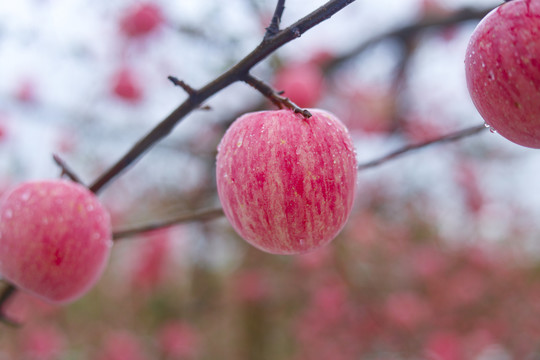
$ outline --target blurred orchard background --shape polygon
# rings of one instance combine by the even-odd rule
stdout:
[[[252,248],[236,235],[223,217],[180,224],[163,230],[134,235],[117,241],[105,276],[89,294],[71,305],[56,308],[18,292],[3,309],[23,327],[0,326],[0,359],[81,360],[210,359],[284,359],[299,360],[400,359],[477,360],[538,359],[540,355],[540,244],[538,219],[540,215],[540,152],[515,145],[487,129],[457,142],[433,145],[374,167],[360,170],[355,208],[345,229],[327,248],[301,256],[275,256]],[[25,180],[60,176],[51,154],[58,154],[85,183],[90,183],[187,97],[166,78],[171,74],[197,88],[211,81],[251,51],[263,37],[277,1],[271,0],[140,1],[19,0],[0,2],[0,188]],[[483,13],[498,5],[499,1],[359,0],[270,56],[252,71],[302,106],[324,108],[338,115],[350,128],[360,164],[398,149],[483,124],[467,94],[462,63],[468,39]],[[240,114],[274,106],[246,84],[237,83],[207,101],[208,108],[192,112],[170,135],[103,191],[101,198],[112,213],[116,231],[151,224],[219,206],[214,183],[215,148],[228,125]],[[325,2],[288,0],[281,25],[287,26]]]

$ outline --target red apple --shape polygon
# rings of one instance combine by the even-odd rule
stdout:
[[[122,99],[127,101],[136,102],[140,101],[143,95],[142,87],[135,74],[131,69],[127,68],[122,68],[115,73],[112,78],[112,88],[113,94]]]
[[[301,107],[310,107],[315,106],[322,96],[324,85],[324,79],[323,74],[318,65],[313,62],[307,62],[288,65],[280,69],[276,74],[274,81],[274,87],[280,91],[284,91],[283,95],[287,97],[296,104]]]
[[[353,145],[347,129],[333,114],[320,110],[310,110],[313,116],[306,118],[289,110],[266,111],[245,114],[236,120],[224,135],[218,148],[216,171],[218,193],[226,216],[236,231],[248,242],[260,249],[270,253],[283,254],[303,253],[326,245],[339,233],[349,216],[355,193],[357,166]]]
[[[148,360],[148,358],[145,354],[144,344],[138,336],[131,332],[126,330],[112,330],[107,333],[102,345],[101,345],[99,353],[92,359],[97,360]]]
[[[102,206],[94,194],[81,185],[65,180],[46,180],[22,183],[4,195],[0,203],[0,272],[4,278],[13,283],[18,287],[36,296],[53,303],[67,303],[80,297],[96,283],[103,271],[108,259],[112,242],[109,214]]]
[[[338,109],[340,117],[351,132],[361,132],[371,134],[385,134],[390,132],[394,126],[393,121],[395,109],[394,100],[390,92],[379,88],[372,87],[368,88],[364,88],[346,89],[339,92],[339,105]]]
[[[489,13],[478,25],[472,35],[466,52],[465,65],[467,83],[470,94],[475,105],[487,124],[508,140],[527,147],[540,148],[540,40],[540,0],[515,0],[503,4]]]
[[[201,338],[197,330],[184,321],[173,320],[161,326],[157,333],[157,341],[160,349],[166,357],[166,359],[183,359],[181,360],[195,359],[200,351]]]
[[[20,337],[21,358],[24,359],[47,360],[53,360],[62,358],[66,349],[66,341],[65,334],[58,328],[52,325],[32,325],[32,326],[24,328],[19,335]]]
[[[120,28],[123,33],[129,37],[139,37],[150,33],[157,29],[163,22],[163,15],[161,9],[156,4],[150,3],[143,3],[137,4],[128,9],[120,21]]]
[[[158,230],[145,234],[142,242],[138,246],[135,252],[135,256],[130,273],[130,282],[133,287],[143,291],[150,291],[154,289],[164,282],[166,271],[171,250],[171,240],[168,228],[163,230]]]

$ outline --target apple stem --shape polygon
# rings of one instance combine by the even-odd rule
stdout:
[[[285,0],[278,0],[270,25],[266,28],[266,33],[264,37],[265,40],[274,36],[279,32],[279,29],[282,16],[285,6]]]
[[[270,100],[279,108],[287,108],[293,110],[294,112],[302,115],[306,118],[309,118],[313,115],[306,109],[302,109],[288,98],[281,96],[282,91],[277,91],[270,86],[270,85],[248,73],[241,79],[245,82],[257,90],[266,97]]]
[[[59,155],[55,154],[53,154],[53,159],[57,165],[61,168],[61,173],[60,177],[66,176],[73,181],[80,184],[84,185],[82,181],[80,179],[68,166],[65,162],[65,161],[61,159]]]
[[[7,285],[0,294],[0,322],[15,327],[19,327],[21,324],[15,321],[10,319],[6,316],[5,316],[1,310],[3,306],[17,291],[17,288],[12,284],[8,283]]]

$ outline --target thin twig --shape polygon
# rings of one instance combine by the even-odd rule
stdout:
[[[302,114],[306,118],[313,116],[307,109],[303,109],[290,100],[289,98],[281,96],[279,93],[268,84],[250,74],[246,74],[242,80],[253,87],[260,92],[266,97],[272,101],[277,107],[282,108],[288,108],[292,110],[296,113]]]
[[[53,154],[53,159],[57,165],[61,168],[61,178],[65,175],[73,181],[79,183],[79,184],[83,184],[79,177],[75,174],[61,158],[57,154]]]
[[[273,16],[271,22],[270,26],[266,28],[266,32],[264,38],[265,39],[267,39],[277,34],[279,31],[280,24],[282,16],[285,6],[285,0],[278,0]]]
[[[369,39],[359,44],[354,48],[343,55],[334,57],[331,61],[327,62],[324,66],[326,70],[331,71],[339,68],[341,64],[353,58],[362,53],[372,46],[382,41],[390,39],[397,39],[406,41],[421,32],[431,28],[447,27],[453,25],[463,22],[473,20],[479,20],[486,16],[494,7],[480,9],[473,9],[465,8],[449,16],[439,17],[427,17],[410,25],[403,26],[380,34],[369,38]]]
[[[154,230],[168,227],[182,223],[197,221],[208,221],[223,216],[224,214],[222,208],[214,208],[210,209],[206,209],[178,216],[172,219],[135,227],[128,229],[116,231],[113,234],[113,239],[116,240],[133,236],[142,233]]]
[[[480,125],[468,128],[467,128],[441,137],[415,144],[408,145],[377,159],[364,163],[358,165],[358,170],[362,170],[375,167],[389,161],[416,150],[435,144],[441,144],[456,141],[472,135],[477,134],[486,129],[485,125]]]
[[[237,82],[255,66],[280,47],[296,38],[328,18],[356,0],[330,0],[325,4],[298,21],[274,35],[265,39],[248,55],[227,71],[197,91],[195,95],[190,96],[175,110],[141,139],[119,160],[94,181],[90,188],[92,192],[97,193],[113,179],[129,167],[147,151],[163,138],[168,135],[179,122],[187,115],[198,107],[202,102],[233,83]]]
[[[197,91],[189,85],[182,80],[180,80],[177,78],[173,76],[168,76],[168,78],[175,86],[179,86],[180,87],[190,96],[195,96]]]

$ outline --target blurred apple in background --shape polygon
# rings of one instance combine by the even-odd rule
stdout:
[[[123,100],[135,103],[140,101],[143,97],[143,90],[139,80],[135,72],[131,69],[127,67],[123,67],[114,73],[111,80],[112,91],[115,96]]]
[[[120,20],[120,26],[121,30],[126,36],[135,38],[149,34],[157,30],[164,20],[161,8],[156,4],[151,2],[143,3],[136,3],[127,9]]]
[[[279,91],[284,91],[283,96],[287,97],[293,102],[299,106],[304,108],[309,107],[313,107],[318,103],[322,96],[324,91],[324,76],[319,66],[314,62],[296,63],[286,64],[276,72],[273,84],[275,89]]]

